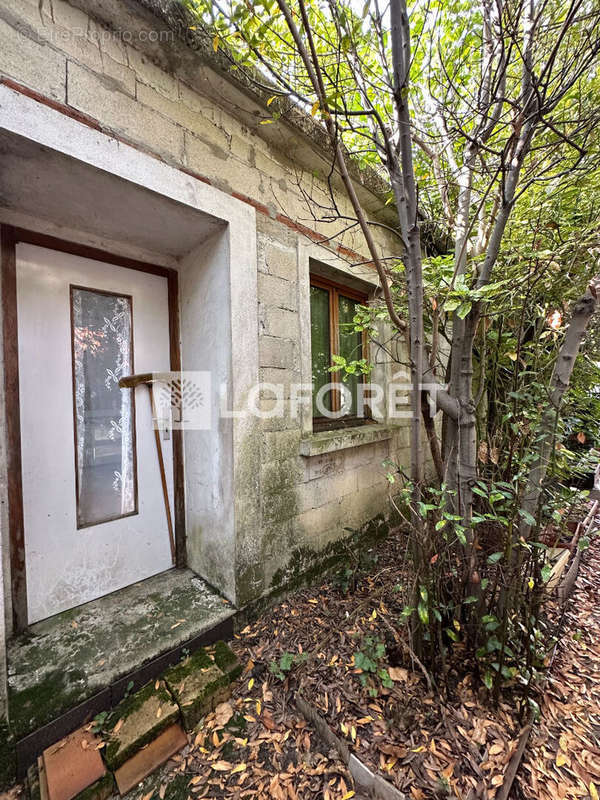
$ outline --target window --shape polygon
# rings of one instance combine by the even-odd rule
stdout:
[[[75,438],[77,525],[81,528],[137,513],[137,488],[135,440],[135,412],[133,391],[119,389],[119,379],[133,372],[132,297],[98,290],[71,286],[71,304]]]
[[[367,296],[345,288],[320,277],[311,275],[310,295],[311,309],[311,342],[313,401],[314,430],[360,424],[365,421],[365,410],[360,408],[358,387],[363,381],[363,375],[348,375],[344,371],[330,372],[330,367],[334,365],[334,356],[339,355],[350,361],[360,360],[366,353],[366,341],[364,333],[354,331],[353,319],[359,306],[367,302]]]

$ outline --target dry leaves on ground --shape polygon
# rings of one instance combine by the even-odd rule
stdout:
[[[580,572],[573,596],[567,607],[564,630],[540,706],[541,718],[532,735],[522,764],[515,796],[540,800],[560,800],[570,798],[591,798],[596,800],[600,791],[600,543],[596,537],[582,561]]]

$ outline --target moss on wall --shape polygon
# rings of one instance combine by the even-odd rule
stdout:
[[[306,545],[295,548],[285,566],[279,569],[273,576],[269,590],[261,597],[246,605],[236,616],[236,624],[239,628],[254,620],[270,605],[283,596],[322,577],[329,571],[341,564],[348,555],[349,550],[358,553],[387,537],[390,529],[390,519],[383,514],[379,514],[367,523],[347,536],[331,542],[321,550],[316,550]]]

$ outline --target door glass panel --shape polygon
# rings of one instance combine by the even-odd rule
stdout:
[[[317,406],[317,394],[320,388],[330,383],[332,379],[329,369],[331,365],[330,350],[329,291],[312,285],[310,291],[311,313],[311,332],[313,416],[318,417],[323,416],[323,407],[326,411],[331,409],[331,393],[327,391],[321,399],[321,410]]]
[[[135,412],[133,391],[119,389],[119,378],[133,373],[132,306],[129,296],[76,287],[71,287],[73,370],[75,425],[77,523],[80,528],[119,518],[137,512],[137,485],[135,439]]]

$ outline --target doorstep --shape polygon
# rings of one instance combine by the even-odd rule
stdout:
[[[9,670],[9,710],[12,730],[17,741],[17,775],[22,778],[43,750],[102,711],[115,706],[128,693],[136,690],[203,645],[232,637],[235,608],[192,571],[173,569],[31,626],[26,632],[11,641],[8,648]]]

